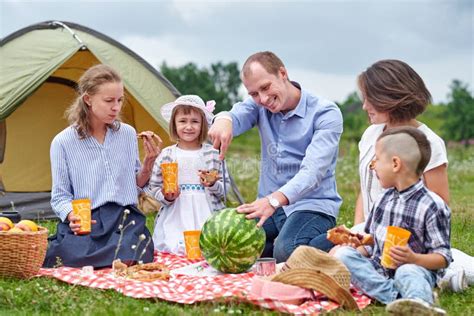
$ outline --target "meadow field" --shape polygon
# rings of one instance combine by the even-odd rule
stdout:
[[[35,278],[28,280],[0,279],[0,315],[79,315],[184,315],[233,314],[246,315],[277,314],[252,305],[235,302],[214,302],[189,305],[175,304],[160,300],[128,298],[112,290],[100,290],[70,285],[50,278]],[[468,253],[474,254],[474,190],[474,148],[467,148],[460,146],[449,146],[448,151],[452,217],[452,246]],[[257,131],[253,130],[244,136],[235,139],[227,159],[229,167],[244,198],[248,201],[253,201],[256,196],[259,168],[259,154],[260,150]],[[337,180],[338,190],[344,201],[338,219],[338,224],[353,225],[353,209],[358,192],[357,143],[341,141],[337,170]],[[440,305],[451,315],[474,315],[474,286],[467,291],[460,294],[445,292],[439,294]],[[384,315],[384,307],[380,304],[373,304],[361,311],[361,315]],[[55,221],[41,223],[54,233]],[[149,229],[153,229],[153,216],[149,216],[147,222]],[[350,315],[354,313],[338,310],[333,313],[339,315]]]

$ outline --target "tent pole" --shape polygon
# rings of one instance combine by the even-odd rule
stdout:
[[[65,29],[70,32],[74,39],[78,41],[81,46],[81,50],[83,50],[87,49],[86,45],[83,42],[75,32],[70,29],[67,25],[59,21],[52,21],[51,24],[52,25],[60,26],[64,28]]]

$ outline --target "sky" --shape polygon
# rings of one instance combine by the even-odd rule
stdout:
[[[348,0],[304,1],[300,0],[284,1],[275,0],[207,1],[151,1],[77,1],[64,0],[58,1],[15,1],[0,0],[0,38],[4,37],[17,30],[36,23],[51,20],[74,22],[93,29],[113,38],[128,47],[158,69],[164,60],[168,65],[179,66],[192,62],[206,68],[216,62],[236,62],[241,66],[249,55],[259,51],[270,50],[277,54],[284,62],[291,80],[298,81],[304,89],[338,102],[344,101],[349,94],[357,89],[356,82],[357,75],[376,61],[382,59],[399,59],[408,63],[421,75],[432,95],[435,103],[446,102],[450,84],[454,78],[467,84],[472,92],[474,74],[473,0]]]

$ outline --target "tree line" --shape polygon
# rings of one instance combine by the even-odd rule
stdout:
[[[160,67],[161,73],[183,94],[197,94],[205,100],[216,100],[216,108],[215,113],[231,109],[232,105],[243,98],[239,92],[241,85],[239,66],[236,62],[226,63],[218,62],[212,64],[208,67],[200,67],[191,62],[179,67],[171,67],[164,62]],[[474,140],[474,97],[468,85],[455,78],[450,85],[450,90],[446,103],[434,104],[429,106],[425,113],[421,115],[420,120],[428,125],[447,141],[463,142],[467,146],[470,140]],[[362,109],[362,102],[357,93],[353,92],[342,102],[337,102],[344,117],[344,138],[351,141],[359,141],[362,134],[369,124],[366,113]]]

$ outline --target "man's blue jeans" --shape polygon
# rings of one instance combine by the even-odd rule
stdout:
[[[282,208],[278,208],[271,217],[266,220],[263,226],[266,233],[266,245],[262,257],[272,257],[276,258],[277,262],[282,262],[286,261],[293,251],[300,245],[308,245],[320,249],[325,246],[320,243],[327,240],[317,236],[324,235],[325,238],[327,230],[335,226],[336,220],[331,216],[319,212],[311,211],[295,211],[287,217]]]
[[[420,299],[430,304],[433,304],[433,290],[436,280],[436,276],[434,272],[414,264],[404,264],[397,268],[393,279],[388,278],[378,273],[369,258],[365,257],[352,247],[341,247],[336,251],[335,256],[345,264],[351,273],[351,281],[353,285],[361,290],[368,295],[385,304],[387,304],[395,300],[399,297],[406,298]]]

